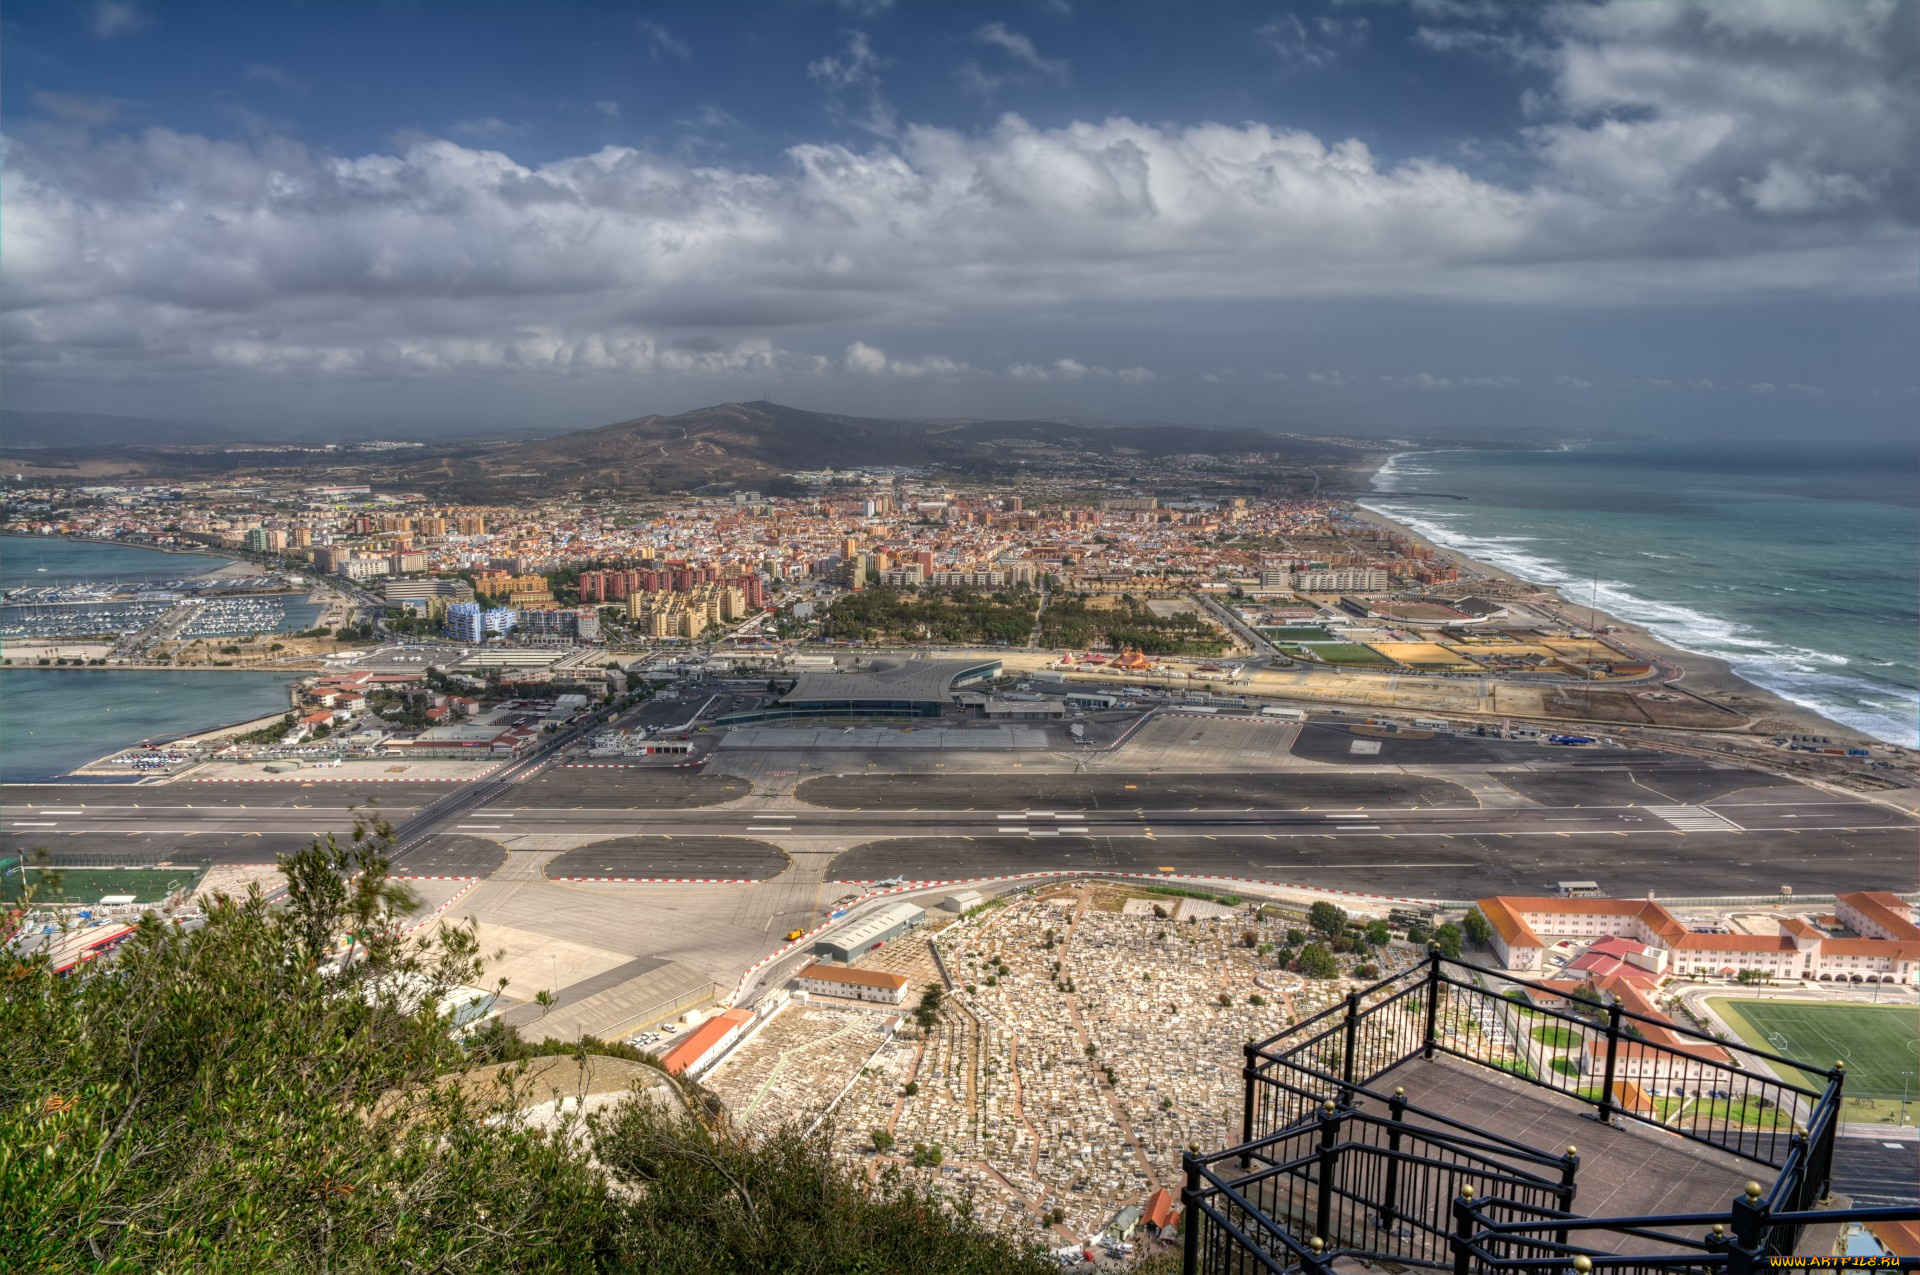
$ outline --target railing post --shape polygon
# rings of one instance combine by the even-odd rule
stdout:
[[[1250,1038],[1243,1047],[1245,1061],[1243,1066],[1244,1096],[1241,1144],[1243,1148],[1240,1163],[1243,1171],[1251,1169],[1251,1152],[1248,1148],[1255,1138],[1256,1086],[1258,1073],[1255,1064],[1258,1051],[1256,1043]]]
[[[1397,1087],[1389,1101],[1390,1124],[1387,1132],[1388,1146],[1385,1183],[1378,1218],[1380,1227],[1392,1234],[1398,1223],[1397,1209],[1402,1129],[1406,1107],[1405,1089]]]
[[[1569,1145],[1562,1159],[1561,1182],[1556,1193],[1557,1208],[1564,1213],[1572,1213],[1576,1194],[1576,1177],[1579,1165],[1579,1157],[1577,1146]],[[1558,1245],[1565,1246],[1570,1242],[1568,1229],[1562,1228],[1555,1233]]]
[[[1200,1175],[1198,1160],[1192,1151],[1184,1151],[1182,1155],[1182,1164],[1185,1174],[1185,1182],[1181,1195],[1182,1207],[1181,1226],[1183,1250],[1183,1275],[1199,1275],[1199,1231],[1202,1215],[1199,1209]]]
[[[1433,1060],[1436,1049],[1437,1007],[1441,988],[1440,975],[1441,955],[1437,948],[1430,948],[1428,963],[1429,967],[1423,1056],[1427,1060]]]
[[[1356,1076],[1356,1058],[1360,1005],[1360,994],[1356,991],[1348,993],[1344,1029],[1344,1059],[1342,1071],[1343,1088],[1340,1097],[1341,1105],[1349,1105],[1353,1100],[1353,1092]]]
[[[1602,1123],[1611,1123],[1614,1110],[1614,1091],[1618,1050],[1621,1033],[1621,1011],[1619,1003],[1616,999],[1608,1005],[1607,1046],[1602,1091],[1599,1105],[1598,1120]]]
[[[1471,1253],[1470,1242],[1477,1232],[1476,1220],[1472,1206],[1474,1192],[1471,1183],[1464,1183],[1453,1203],[1453,1233],[1450,1240],[1453,1258],[1453,1275],[1469,1275],[1471,1267]]]
[[[1748,1182],[1743,1197],[1734,1199],[1731,1208],[1731,1237],[1726,1245],[1728,1275],[1752,1275],[1766,1265],[1767,1209],[1762,1197],[1762,1188],[1758,1182]]]
[[[1342,1121],[1341,1109],[1330,1099],[1321,1109],[1320,1143],[1317,1161],[1318,1188],[1316,1202],[1315,1235],[1330,1238],[1332,1216],[1333,1190],[1332,1185],[1337,1169],[1338,1154],[1337,1141]]]
[[[1845,1060],[1838,1060],[1830,1078],[1830,1115],[1820,1132],[1809,1162],[1809,1178],[1817,1187],[1816,1199],[1824,1203],[1830,1198],[1833,1159],[1843,1105],[1843,1093],[1846,1071]]]

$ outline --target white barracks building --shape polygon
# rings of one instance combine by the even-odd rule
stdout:
[[[898,1005],[904,1000],[909,980],[903,975],[876,970],[856,968],[827,963],[813,963],[801,970],[797,976],[798,989],[813,994],[855,999]]]
[[[1498,896],[1477,901],[1492,929],[1492,948],[1506,969],[1540,972],[1550,942],[1540,935],[1594,939],[1620,936],[1646,945],[1645,963],[1655,975],[1719,978],[1752,969],[1777,979],[1920,983],[1920,925],[1915,924],[1910,906],[1887,891],[1838,894],[1832,919],[1854,936],[1841,938],[1797,916],[1779,919],[1777,934],[1696,933],[1654,900]]]

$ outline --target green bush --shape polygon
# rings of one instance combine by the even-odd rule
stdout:
[[[211,902],[205,924],[190,930],[149,917],[112,957],[56,978],[43,955],[0,957],[0,1270],[46,1272],[242,1271],[305,1272],[682,1272],[949,1270],[964,1272],[1044,1272],[1038,1253],[982,1229],[922,1188],[885,1174],[872,1185],[832,1157],[826,1140],[787,1129],[753,1141],[728,1131],[712,1104],[624,1103],[559,1138],[517,1120],[513,1094],[482,1097],[448,1081],[473,1066],[560,1049],[644,1057],[627,1046],[598,1042],[532,1047],[499,1027],[460,1042],[437,1011],[444,993],[481,977],[473,930],[441,927],[426,940],[412,936],[414,897],[388,875],[389,830],[362,826],[345,845],[329,837],[281,862],[287,897],[272,907],[260,892]]]

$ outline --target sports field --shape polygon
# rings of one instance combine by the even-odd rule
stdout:
[[[1912,1095],[1920,1072],[1920,1017],[1912,1007],[1818,1003],[1777,1000],[1716,999],[1709,1003],[1746,1043],[1816,1065],[1845,1059],[1848,1074],[1843,1092],[1852,1099],[1891,1099],[1897,1104],[1904,1094]],[[1809,1075],[1803,1082],[1816,1089],[1825,1081]]]
[[[177,868],[45,869],[29,865],[24,871],[38,902],[53,904],[95,904],[108,895],[132,895],[137,903],[161,902],[176,889],[192,889],[202,874],[197,868]],[[23,871],[16,867],[8,870],[0,884],[0,901],[13,901],[20,897]]]

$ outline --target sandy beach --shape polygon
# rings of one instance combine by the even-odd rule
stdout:
[[[1671,682],[1688,693],[1719,704],[1753,720],[1743,733],[1772,737],[1781,734],[1815,734],[1828,736],[1837,741],[1879,744],[1854,729],[1786,699],[1739,676],[1721,659],[1686,651],[1662,641],[1644,627],[1567,599],[1556,589],[1527,580],[1429,539],[1384,513],[1355,506],[1354,518],[1394,531],[1454,561],[1466,575],[1532,588],[1571,624],[1584,628],[1590,623],[1614,629],[1607,637],[1667,667],[1672,673]]]

